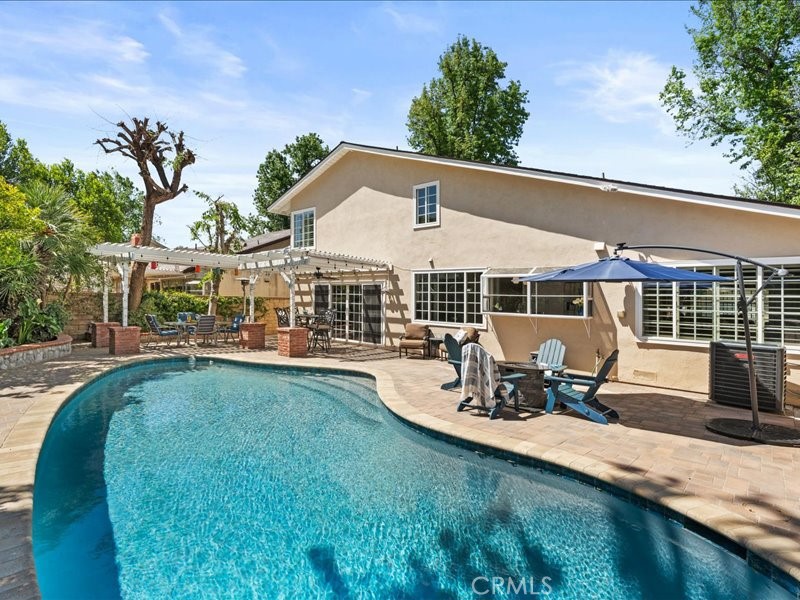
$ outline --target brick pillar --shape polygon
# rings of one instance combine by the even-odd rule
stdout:
[[[109,347],[109,329],[112,327],[120,327],[120,322],[91,322],[91,345],[96,348],[100,347],[101,348]]]
[[[305,357],[307,354],[307,349],[308,329],[303,327],[282,327],[277,329],[278,335],[278,353],[281,356],[294,357]]]
[[[266,327],[264,323],[241,323],[239,335],[240,343],[240,347],[247,349],[265,349],[265,333]]]
[[[109,327],[109,353],[112,355],[125,355],[138,354],[140,351],[140,328],[136,326],[122,327]]]

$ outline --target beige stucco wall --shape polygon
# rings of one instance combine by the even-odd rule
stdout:
[[[349,153],[292,200],[291,210],[316,207],[316,247],[323,250],[384,259],[393,263],[386,300],[386,342],[392,346],[413,314],[412,270],[436,269],[559,266],[596,260],[600,254],[594,250],[595,242],[606,242],[610,250],[616,242],[701,246],[752,257],[800,256],[800,220],[599,189],[361,153]],[[618,376],[621,380],[706,392],[708,376],[707,348],[647,343],[637,339],[635,332],[637,287],[633,284],[609,283],[594,286],[594,315],[591,319],[497,316],[487,318],[481,341],[490,351],[508,360],[522,360],[545,339],[558,336],[567,345],[566,361],[571,368],[592,371],[598,354],[606,357],[615,347],[620,349]],[[433,181],[440,181],[441,226],[428,229],[413,229],[412,186]],[[647,255],[657,260],[705,259],[709,256],[659,251]],[[436,325],[432,329],[439,334],[455,329]]]
[[[288,287],[279,274],[275,273],[261,273],[256,283],[254,289],[254,295],[260,297],[273,298],[282,298],[289,299],[289,294]],[[249,272],[246,274],[242,273],[238,275],[229,270],[224,272],[223,277],[220,283],[220,296],[242,296],[242,287],[239,279],[249,276]]]

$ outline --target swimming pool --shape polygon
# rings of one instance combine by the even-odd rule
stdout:
[[[575,481],[466,450],[425,436],[398,422],[381,404],[370,378],[338,372],[256,367],[187,359],[139,364],[112,372],[88,385],[56,416],[41,451],[34,488],[33,541],[38,580],[44,598],[512,598],[790,598],[790,594],[733,554],[657,514]]]

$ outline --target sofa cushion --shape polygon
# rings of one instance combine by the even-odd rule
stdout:
[[[416,323],[408,323],[405,327],[405,340],[424,340],[428,335],[430,326]]]

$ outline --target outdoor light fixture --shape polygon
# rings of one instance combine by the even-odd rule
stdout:
[[[762,291],[777,277],[784,278],[790,273],[784,268],[777,268],[755,260],[732,254],[700,248],[670,245],[639,245],[629,246],[624,241],[615,245],[614,256],[625,250],[658,249],[691,251],[727,258],[735,260],[735,270],[739,293],[738,308],[743,324],[748,367],[749,392],[752,416],[752,423],[742,419],[716,418],[707,421],[706,426],[709,430],[726,436],[741,439],[749,439],[768,444],[800,446],[800,437],[795,429],[778,425],[760,423],[758,403],[757,380],[752,345],[751,332],[748,314],[748,309]],[[767,270],[770,274],[748,299],[745,288],[743,270],[743,262]]]

